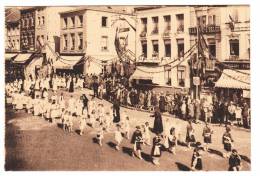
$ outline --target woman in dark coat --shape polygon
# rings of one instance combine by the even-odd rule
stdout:
[[[163,128],[162,117],[158,107],[156,107],[154,115],[151,116],[154,117],[154,121],[153,132],[157,134],[158,132],[159,134],[163,132]]]
[[[73,77],[69,78],[71,79],[69,88],[69,92],[74,92],[74,84]]]
[[[113,122],[118,123],[120,122],[120,101],[117,99],[116,99],[113,104],[113,113],[115,114]]]
[[[165,112],[165,105],[166,103],[164,95],[161,95],[160,97],[159,104],[159,108],[161,112]]]

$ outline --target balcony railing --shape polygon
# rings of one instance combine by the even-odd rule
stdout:
[[[140,34],[139,36],[142,38],[145,38],[147,35],[147,31],[145,30],[143,30]]]
[[[171,26],[167,26],[165,29],[164,33],[163,33],[162,37],[166,38],[170,37],[171,31]]]
[[[201,30],[203,34],[212,34],[219,33],[221,32],[220,27],[221,26],[212,25],[207,26],[201,27]],[[189,28],[189,34],[192,35],[197,35],[197,27],[193,27]]]
[[[156,64],[160,63],[160,59],[159,59],[158,55],[153,55],[151,59],[146,58],[148,57],[140,56],[137,60],[137,62],[140,63],[156,63]]]
[[[231,61],[235,61],[239,60],[239,56],[235,55],[230,55],[228,60]]]
[[[180,25],[179,25],[177,29],[177,33],[181,33],[184,32],[184,25],[182,24]]]
[[[152,34],[158,34],[159,30],[158,31],[158,26],[155,26],[151,33]]]

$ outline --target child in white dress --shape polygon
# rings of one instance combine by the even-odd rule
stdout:
[[[99,130],[98,128],[96,139],[97,139],[97,143],[101,146],[102,146],[102,142],[104,138],[104,131],[102,125],[100,125]]]
[[[86,119],[83,117],[81,117],[80,120],[80,125],[79,129],[80,131],[80,135],[82,135],[84,130],[86,126]]]
[[[67,120],[68,124],[68,132],[70,132],[70,134],[73,130],[73,116],[71,112],[69,112],[68,115],[68,122]]]
[[[143,129],[143,136],[144,144],[148,145],[149,147],[151,144],[151,137],[149,127],[149,122],[145,122],[145,123],[146,124],[142,125]]]
[[[116,144],[115,148],[116,150],[120,150],[120,148],[119,148],[123,138],[122,135],[121,131],[121,127],[118,123],[116,126],[117,126],[115,133],[115,138]]]
[[[29,113],[30,114],[33,107],[33,101],[31,97],[29,96],[27,96],[26,101],[26,107],[27,113]]]
[[[126,116],[124,121],[123,122],[122,127],[122,131],[124,135],[126,138],[127,139],[131,138],[130,137],[130,121],[128,116]]]

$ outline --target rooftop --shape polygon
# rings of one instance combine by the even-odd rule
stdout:
[[[5,11],[5,18],[7,23],[11,23],[18,22],[20,19],[20,12],[18,8],[6,8]]]
[[[120,14],[133,15],[133,10],[130,9],[134,9],[134,6],[82,6],[77,8],[77,7],[76,5],[74,10],[72,10],[61,12],[59,13],[61,14],[65,14],[79,11],[86,10],[99,11],[103,12],[116,13]]]

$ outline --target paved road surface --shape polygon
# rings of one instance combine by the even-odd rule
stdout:
[[[137,159],[130,156],[132,146],[128,140],[124,140],[121,146],[121,150],[117,152],[114,148],[114,137],[112,132],[105,134],[105,137],[102,148],[98,146],[93,139],[96,133],[94,129],[87,127],[83,136],[79,136],[76,132],[70,133],[66,133],[55,124],[49,123],[43,119],[31,115],[24,112],[15,112],[9,108],[6,108],[6,166],[6,170],[189,170],[192,154],[192,150],[187,150],[186,146],[179,146],[175,156],[167,152],[163,152],[160,162],[160,166],[156,166],[152,164],[149,157],[151,148],[150,146],[143,146],[143,161]],[[203,166],[204,170],[227,170],[228,166],[228,159],[223,158],[221,155],[223,148],[221,141],[221,137],[224,132],[225,128],[217,126],[212,126],[214,132],[212,140],[213,142],[210,148],[212,149],[210,153],[203,152]],[[251,153],[250,148],[250,138],[251,134],[249,131],[235,127],[232,130],[232,134],[235,141],[235,148],[241,153],[243,160],[243,170],[250,170],[250,159]],[[153,118],[151,118],[149,113],[123,108],[120,110],[126,110],[130,117],[130,125],[134,128],[138,124],[142,124],[147,121],[153,126]],[[185,139],[186,122],[179,119],[170,118],[171,123],[175,126],[178,126],[181,133],[181,140]],[[196,139],[202,141],[202,135],[203,124],[195,124],[195,130]],[[86,90],[74,92],[74,96],[78,97],[83,92],[89,95],[93,92]],[[106,106],[112,106],[109,102],[102,100],[97,100],[102,102]],[[78,123],[75,123],[74,130],[78,130]],[[65,93],[66,99],[70,93]],[[163,117],[164,120],[168,117]]]

